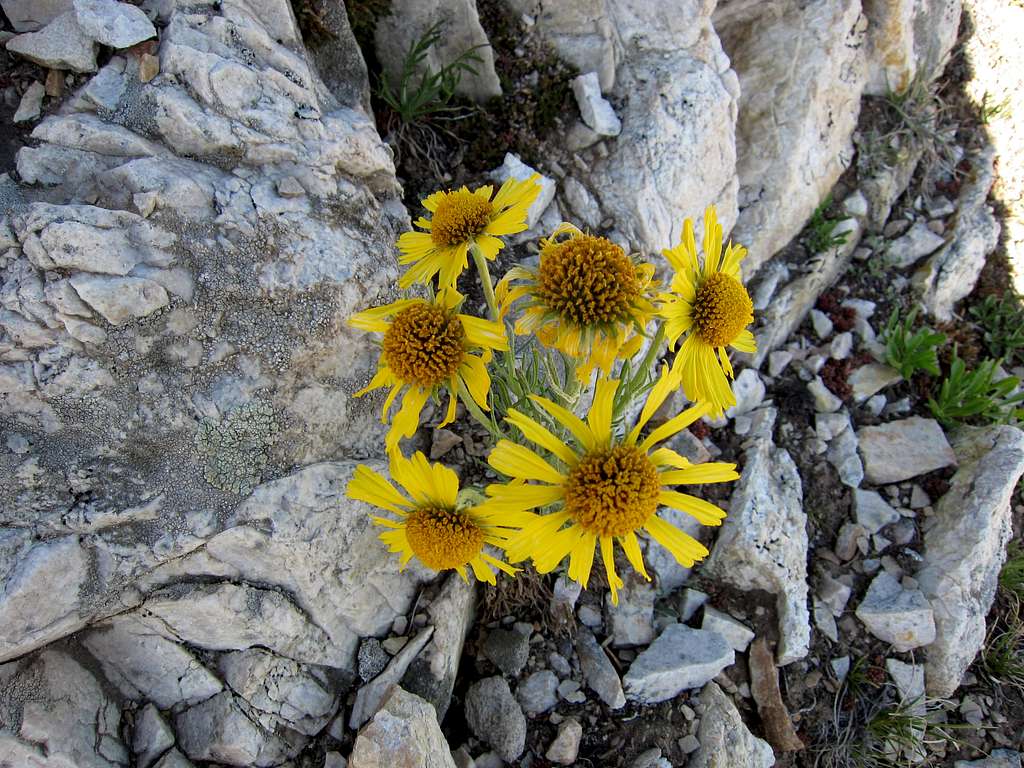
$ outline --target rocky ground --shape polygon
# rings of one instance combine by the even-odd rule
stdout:
[[[876,2],[867,0],[536,3],[532,0],[357,0],[227,1],[3,0],[0,192],[0,767],[385,766],[932,766],[1019,767],[1024,741],[1024,560],[1022,556],[1024,433],[991,417],[937,418],[931,407],[958,356],[972,368],[1001,357],[1003,373],[1021,375],[1024,322],[1010,272],[1021,256],[1018,62],[1024,6],[994,1]],[[565,217],[645,254],[658,254],[709,202],[751,252],[745,271],[756,311],[757,355],[738,362],[737,405],[720,422],[695,424],[673,446],[694,461],[738,461],[742,479],[703,494],[729,511],[721,530],[700,529],[713,555],[690,573],[653,545],[645,552],[654,580],[629,579],[616,609],[596,576],[589,590],[528,571],[487,591],[413,566],[400,575],[376,538],[365,507],[342,496],[356,460],[382,466],[377,406],[350,399],[369,377],[374,351],[343,323],[352,312],[392,297],[398,270],[390,255],[424,191],[530,173],[544,174],[543,194],[496,270],[534,254],[533,240]],[[461,80],[451,111],[407,125],[379,95],[380,72],[399,76],[404,48],[439,18],[448,26],[427,60],[435,68],[481,43],[478,74]],[[462,417],[447,430],[422,429],[416,443],[472,481],[487,478],[487,438]],[[914,326],[941,330],[936,372],[894,370],[887,321],[918,306]],[[1000,324],[982,312],[989,297],[1007,298]]]

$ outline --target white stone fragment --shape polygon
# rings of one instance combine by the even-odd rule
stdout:
[[[854,492],[854,509],[856,521],[872,534],[878,533],[885,526],[900,520],[900,514],[886,502],[878,492],[869,490],[857,489]]]
[[[143,41],[156,36],[156,31],[152,23],[141,9],[133,5],[115,0],[73,0],[76,19],[83,33],[100,44],[117,49],[124,49]]]
[[[536,174],[540,177],[537,181],[540,187],[537,197],[527,210],[527,230],[531,229],[540,221],[543,214],[554,199],[556,191],[556,181],[541,174],[531,167],[522,162],[518,156],[512,153],[506,153],[503,164],[489,174],[496,182],[503,183],[510,179],[523,181]]]
[[[946,243],[944,237],[933,232],[929,229],[926,222],[918,220],[903,236],[889,244],[886,252],[887,260],[896,267],[902,269],[911,266],[924,257],[936,251]]]
[[[936,630],[932,608],[920,589],[906,589],[888,572],[882,571],[872,582],[865,597],[856,610],[856,616],[874,636],[892,645],[897,652],[904,652],[930,644],[936,639]]]
[[[24,33],[11,38],[6,45],[7,50],[48,68],[80,72],[94,72],[97,67],[95,42],[83,32],[76,20],[74,13],[69,11],[58,16],[37,32]]]
[[[42,104],[45,93],[45,89],[42,83],[34,81],[26,90],[21,99],[18,107],[13,117],[13,122],[17,123],[30,121],[38,118],[41,112]]]
[[[854,399],[858,403],[865,401],[883,389],[896,383],[902,379],[899,372],[886,365],[877,363],[867,363],[853,371],[848,380],[853,392]]]
[[[703,686],[735,661],[734,651],[722,636],[714,632],[694,629],[682,624],[673,624],[668,626],[656,640],[634,660],[623,680],[625,693],[628,699],[647,704],[655,703],[673,698],[682,691]]]
[[[936,420],[912,417],[876,426],[864,427],[857,432],[860,452],[864,460],[865,476],[868,481],[877,485],[884,485],[909,479],[939,469],[956,464],[956,458],[941,427]]]
[[[712,607],[706,606],[704,612],[701,629],[716,633],[725,639],[728,644],[736,651],[745,652],[754,638],[754,632],[744,624],[731,616]]]
[[[583,121],[593,130],[600,135],[612,137],[619,135],[622,127],[621,122],[610,103],[602,97],[599,79],[596,72],[590,72],[577,76],[572,82],[572,87]]]
[[[833,323],[827,314],[817,309],[810,309],[810,316],[815,333],[820,340],[824,340],[832,333],[833,327]]]

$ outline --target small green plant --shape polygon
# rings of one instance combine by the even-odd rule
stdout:
[[[1024,548],[1019,541],[1012,541],[1008,548],[1007,559],[999,573],[999,588],[1019,600],[1024,599]]]
[[[386,72],[382,72],[376,94],[399,116],[402,123],[407,125],[438,116],[451,116],[460,110],[450,103],[464,74],[477,75],[476,65],[482,64],[483,59],[476,51],[485,45],[476,46],[461,53],[452,61],[435,72],[425,64],[429,52],[441,39],[442,21],[432,26],[419,38],[411,43],[404,59],[398,84],[392,83]]]
[[[1015,596],[1010,599],[1011,604],[1002,620],[990,629],[980,656],[980,667],[982,674],[997,686],[1010,686],[1024,693],[1024,623],[1020,616],[1020,601]],[[1002,584],[1004,574],[1000,574],[1000,583]]]
[[[1024,359],[1024,314],[1016,297],[1005,297],[988,296],[981,303],[971,307],[970,314],[981,328],[985,345],[991,355],[1010,361]]]
[[[850,233],[844,230],[837,233],[836,229],[841,220],[830,219],[826,217],[825,213],[831,204],[831,194],[814,210],[808,225],[809,231],[807,241],[808,246],[813,253],[821,253],[840,246],[846,243]]]
[[[1024,400],[1024,392],[1017,392],[1020,381],[1016,376],[999,376],[1001,360],[985,360],[976,370],[968,372],[965,364],[954,347],[949,374],[942,384],[937,398],[929,398],[928,405],[931,412],[944,426],[951,427],[972,420],[977,420],[986,423],[1014,423],[1024,416],[1024,410],[1018,407]]]
[[[904,379],[909,381],[916,371],[924,371],[936,376],[940,374],[937,350],[946,340],[945,335],[924,327],[912,332],[918,309],[911,310],[904,320],[900,321],[898,308],[894,308],[884,329],[887,363],[898,371]]]
[[[949,748],[957,748],[962,744],[957,731],[966,727],[962,724],[945,723],[946,712],[954,705],[943,700],[923,697],[917,699],[900,702],[877,710],[865,725],[864,738],[857,751],[867,765],[893,766],[918,764],[927,757],[925,747],[943,745]]]
[[[983,95],[981,104],[978,107],[979,112],[978,114],[979,120],[983,125],[987,125],[994,119],[1001,116],[1005,117],[1009,116],[1010,106],[1010,100],[1009,96],[997,102],[990,98],[990,94],[987,90]]]

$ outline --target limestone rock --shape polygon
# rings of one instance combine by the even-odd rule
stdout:
[[[701,693],[698,702],[701,717],[697,737],[701,747],[688,757],[687,768],[769,768],[775,764],[775,756],[770,746],[764,741],[754,736],[746,726],[732,701],[714,682],[709,682]]]
[[[932,471],[956,464],[956,458],[940,426],[935,420],[917,417],[860,429],[857,433],[859,449],[863,458],[866,479],[873,484],[880,485],[903,481]]]
[[[512,694],[506,681],[499,677],[490,677],[474,683],[467,692],[465,703],[465,717],[473,733],[481,740],[491,745],[506,762],[513,762],[520,756],[525,748],[526,730],[526,719],[521,708]]]
[[[137,713],[133,731],[132,748],[140,768],[148,768],[175,744],[174,735],[169,726],[157,709],[152,703],[148,703]]]
[[[222,690],[221,682],[186,648],[168,639],[145,624],[136,614],[122,614],[94,626],[82,638],[82,643],[100,663],[106,676],[128,699],[153,701],[162,709],[169,709],[179,704],[191,705],[209,698]]]
[[[103,45],[118,49],[127,48],[157,35],[152,23],[141,9],[132,5],[114,0],[73,0],[75,16],[79,26],[86,36]]]
[[[288,728],[313,737],[322,730],[337,710],[338,700],[334,687],[323,670],[280,657],[259,649],[226,653],[219,661],[219,668],[227,685],[250,705],[248,713],[270,732],[280,728]]]
[[[654,587],[640,576],[634,575],[625,578],[625,587],[619,591],[619,604],[615,607],[611,602],[610,594],[605,596],[607,623],[613,637],[612,644],[617,647],[646,646],[655,638],[653,624],[655,599],[657,595]]]
[[[869,363],[857,368],[850,376],[848,381],[853,391],[855,401],[861,403],[883,389],[899,381],[901,377],[898,372],[886,365],[875,363]]]
[[[714,632],[694,629],[682,624],[670,624],[655,641],[634,660],[623,680],[625,691],[629,699],[647,704],[669,700],[685,690],[701,687],[736,660],[734,651],[722,636]]]
[[[892,645],[897,652],[903,652],[928,645],[936,639],[936,628],[932,608],[920,589],[906,589],[888,572],[882,571],[872,582],[864,598],[856,610],[856,616],[874,636]]]
[[[990,755],[983,759],[972,761],[967,761],[959,760],[954,763],[954,768],[1020,768],[1021,764],[1021,754],[1016,751],[1008,749],[994,749]]]
[[[449,576],[440,593],[427,608],[427,614],[434,631],[428,643],[410,664],[401,684],[404,689],[419,696],[434,705],[439,721],[443,720],[450,703],[466,637],[473,621],[476,603],[476,592],[473,585],[466,583],[454,573]]]
[[[72,10],[72,0],[0,0],[0,5],[16,32],[25,32],[36,31],[63,13]]]
[[[619,675],[592,633],[587,628],[577,628],[576,649],[585,682],[610,709],[618,709],[624,706],[626,701]]]
[[[949,490],[937,503],[924,539],[924,563],[916,577],[935,614],[937,638],[927,651],[926,674],[928,693],[947,698],[959,685],[964,673],[983,645],[986,633],[986,617],[994,599],[999,572],[1005,559],[1005,548],[1011,534],[1010,497],[1024,469],[1024,434],[1012,427],[1000,426],[980,429],[966,429],[953,441],[960,465]]]
[[[957,204],[958,211],[950,242],[933,256],[914,276],[915,287],[921,292],[925,309],[940,322],[950,322],[954,305],[973,290],[988,255],[997,246],[1001,226],[988,206],[987,197],[995,178],[995,150],[989,145],[972,159],[973,177],[962,187]]]
[[[28,657],[0,666],[0,747],[6,763],[10,759],[10,765],[73,765],[77,768],[123,768],[129,764],[128,751],[120,739],[121,713],[116,703],[109,699],[99,681],[83,666],[64,651],[50,648],[33,657]]]
[[[808,544],[803,507],[801,480],[795,464],[787,451],[773,445],[770,427],[766,432],[753,438],[746,452],[744,470],[733,491],[728,514],[711,554],[702,571],[741,589],[763,589],[775,594],[780,628],[780,640],[777,650],[777,661],[781,666],[806,656],[810,640],[810,616],[808,607],[807,564]]]
[[[12,119],[14,123],[26,122],[37,119],[40,115],[45,89],[42,83],[34,81],[26,90],[21,99],[17,109]]]
[[[535,717],[555,707],[558,702],[557,690],[559,682],[557,676],[549,670],[543,670],[533,673],[520,682],[516,691],[516,697],[527,717]]]
[[[348,768],[402,768],[414,766],[425,768],[455,768],[456,764],[438,724],[436,713],[431,704],[395,685],[381,708],[357,737],[348,762]]]
[[[175,717],[175,729],[181,749],[194,761],[212,761],[242,768],[266,768],[277,765],[298,753],[307,740],[285,731],[278,734],[266,731],[250,718],[230,692],[225,691],[186,710]]]
[[[739,177],[739,217],[731,238],[747,246],[750,252],[742,267],[748,276],[797,234],[853,158],[851,138],[858,119],[861,95],[868,77],[863,50],[866,29],[859,0],[828,0],[814,3],[720,3],[712,20],[740,81],[739,119],[736,126],[737,170]],[[794,33],[800,36],[800,56],[793,57]],[[778,114],[786,114],[786,120],[777,120]]]
[[[358,729],[377,712],[393,686],[397,684],[407,672],[410,665],[430,639],[434,631],[434,627],[426,627],[417,634],[415,638],[405,644],[379,676],[359,689],[349,717],[349,726],[353,729]]]
[[[540,174],[539,182],[540,190],[537,197],[527,210],[527,232],[535,227],[555,197],[556,189],[556,180]],[[510,153],[506,153],[502,165],[491,173],[492,179],[500,184],[510,179],[523,181],[538,173],[535,169],[523,163],[517,155]]]
[[[731,616],[707,605],[704,610],[701,629],[718,634],[736,651],[745,652],[754,638],[754,632],[741,622]]]
[[[616,137],[621,131],[621,123],[612,106],[601,94],[601,89],[597,73],[593,71],[580,75],[573,79],[572,88],[584,123],[599,135]]]
[[[945,238],[931,231],[928,227],[926,222],[919,220],[913,224],[907,232],[898,239],[890,243],[886,251],[887,260],[895,267],[902,269],[912,266],[924,257],[934,252],[945,244]]]
[[[563,720],[558,729],[558,733],[546,752],[545,756],[549,761],[561,765],[572,765],[576,760],[582,738],[582,725],[574,717]]]
[[[482,648],[484,655],[503,673],[511,677],[517,677],[525,666],[529,656],[529,638],[516,631],[498,628],[489,632]]]
[[[74,12],[68,11],[55,17],[38,31],[22,33],[10,39],[6,45],[7,50],[43,66],[55,69],[70,70],[77,72],[95,72],[97,67],[96,56],[96,44],[83,31],[78,24]]]
[[[864,11],[868,20],[868,81],[866,93],[877,96],[901,92],[910,86],[915,76],[930,79],[943,68],[947,54],[955,42],[961,14],[961,0],[944,0],[932,3],[919,3],[914,0],[865,0]]]
[[[864,527],[868,533],[873,534],[878,532],[884,527],[900,519],[899,513],[888,504],[878,492],[860,489],[855,489],[854,494],[854,511],[857,523]]]
[[[70,277],[71,285],[86,304],[103,316],[106,321],[116,326],[124,325],[132,320],[143,318],[168,305],[169,297],[163,286],[151,280],[135,277],[109,277],[101,275],[79,275]]]
[[[494,56],[485,32],[480,24],[475,0],[391,0],[390,14],[377,20],[374,30],[375,49],[379,60],[393,87],[399,87],[403,63],[408,50],[432,25],[441,22],[440,39],[429,51],[421,67],[434,72],[451,63],[463,52],[473,48],[482,61],[472,64],[477,74],[463,73],[456,93],[482,103],[492,97],[501,95],[501,86],[494,68]]]

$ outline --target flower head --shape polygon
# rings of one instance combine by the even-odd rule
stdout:
[[[540,192],[539,175],[535,174],[526,180],[507,179],[492,197],[493,186],[487,185],[472,191],[464,186],[457,190],[435,192],[422,201],[432,218],[419,218],[414,224],[424,230],[405,233],[398,239],[399,263],[411,265],[398,283],[404,289],[415,283],[428,283],[438,274],[438,288],[454,287],[459,276],[468,266],[467,252],[474,243],[488,260],[493,260],[504,244],[499,237],[525,231],[527,211]]]
[[[685,219],[682,240],[675,248],[663,251],[675,271],[668,293],[662,294],[659,313],[666,321],[665,329],[670,349],[674,349],[679,336],[686,335],[673,364],[673,373],[678,376],[687,397],[695,402],[711,404],[710,415],[717,416],[736,402],[728,380],[734,375],[727,348],[752,353],[756,351],[755,339],[747,327],[753,320],[753,304],[741,280],[739,265],[746,254],[746,248],[730,243],[722,254],[722,231],[713,205],[704,212],[703,266],[699,263],[692,219]]]
[[[641,530],[670,551],[677,561],[688,568],[709,553],[704,546],[657,515],[660,505],[683,511],[705,525],[718,526],[726,514],[712,503],[671,489],[675,485],[723,482],[738,479],[734,464],[714,463],[695,465],[671,449],[654,447],[709,412],[706,404],[690,408],[640,438],[641,431],[678,383],[665,365],[634,426],[623,437],[616,436],[611,419],[617,380],[599,380],[586,421],[542,396],[530,398],[573,438],[564,439],[533,419],[513,409],[507,419],[541,449],[540,453],[505,439],[499,442],[488,458],[492,467],[513,479],[509,484],[488,486],[488,507],[496,514],[515,514],[520,531],[509,539],[506,550],[510,563],[532,557],[538,572],[549,572],[569,556],[568,576],[587,587],[596,547],[600,547],[611,590],[613,603],[617,603],[617,591],[623,583],[614,569],[614,542],[618,542],[632,566],[648,580],[637,535]],[[541,515],[527,511],[551,505],[554,511]]]
[[[350,318],[349,324],[363,330],[383,333],[378,370],[368,386],[356,393],[358,397],[376,388],[391,387],[382,411],[382,421],[386,421],[391,406],[400,392],[405,391],[400,409],[394,418],[386,439],[388,454],[395,452],[401,438],[412,436],[419,424],[420,414],[429,396],[443,388],[449,391],[448,409],[441,427],[454,420],[457,394],[463,387],[481,408],[488,411],[487,397],[491,382],[485,366],[493,350],[508,349],[504,328],[500,324],[456,312],[464,297],[449,287],[432,300],[405,299],[359,313]],[[480,356],[472,355],[473,350],[482,351]]]
[[[404,568],[414,556],[434,571],[456,570],[463,579],[467,580],[466,565],[470,566],[478,580],[496,584],[493,567],[513,575],[517,570],[484,551],[486,545],[502,548],[510,531],[487,510],[480,507],[461,507],[458,502],[459,482],[456,473],[440,464],[430,464],[422,453],[417,452],[409,460],[400,455],[391,456],[390,475],[406,492],[401,491],[377,472],[364,465],[358,465],[347,489],[347,495],[389,511],[398,516],[398,520],[376,516],[372,518],[376,524],[387,529],[380,536],[392,552],[400,553],[400,568]]]
[[[596,367],[609,374],[616,357],[630,357],[644,341],[641,333],[654,312],[653,265],[637,262],[620,247],[606,238],[583,233],[573,225],[562,223],[551,236],[541,242],[540,261],[537,269],[514,267],[499,283],[498,292],[504,312],[519,299],[526,299],[522,315],[515,324],[515,333],[521,335],[535,333],[543,344],[556,348],[577,360],[577,376],[584,382]]]

